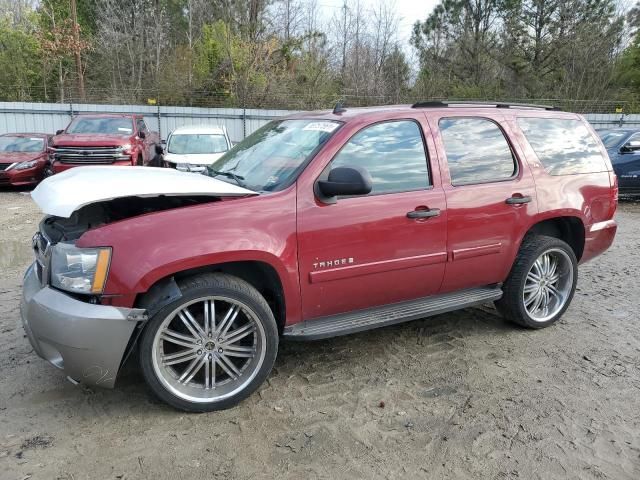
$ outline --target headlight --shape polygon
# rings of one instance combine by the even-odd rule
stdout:
[[[126,145],[122,145],[118,148],[120,148],[124,154],[130,154],[132,150],[132,145],[130,144],[124,144]]]
[[[59,243],[53,246],[51,264],[51,282],[52,286],[71,292],[86,294],[101,294],[104,289],[108,272],[111,254],[111,248],[77,248],[72,245]]]
[[[25,161],[17,164],[14,168],[16,170],[22,170],[31,168],[36,166],[38,162],[38,160],[33,160],[29,161]]]

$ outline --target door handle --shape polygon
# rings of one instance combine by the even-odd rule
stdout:
[[[408,212],[406,216],[411,219],[415,219],[428,218],[435,217],[440,215],[440,209],[434,208],[435,209],[416,210]]]
[[[507,198],[505,202],[510,205],[517,205],[529,203],[533,200],[531,196],[513,196],[508,198]]]

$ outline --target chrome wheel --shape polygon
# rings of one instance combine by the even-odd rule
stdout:
[[[545,322],[553,318],[564,307],[572,292],[574,274],[572,261],[566,252],[559,248],[554,248],[545,251],[534,261],[526,277],[522,295],[525,309],[530,318],[536,322]]]
[[[157,377],[164,387],[178,397],[191,402],[208,403],[223,400],[240,392],[256,377],[264,361],[266,349],[266,336],[264,327],[255,314],[248,306],[234,299],[220,296],[210,296],[193,300],[177,308],[163,320],[154,337],[152,351],[152,366]]]

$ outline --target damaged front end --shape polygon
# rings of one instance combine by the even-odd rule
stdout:
[[[48,216],[42,220],[39,231],[33,236],[33,247],[36,260],[25,274],[21,307],[24,329],[36,353],[64,372],[71,381],[110,388],[114,386],[118,371],[128,355],[148,315],[155,307],[154,302],[135,308],[117,307],[103,304],[102,292],[108,275],[111,252],[111,247],[78,248],[75,243],[86,231],[111,223],[159,211],[196,205],[217,200],[211,197],[171,197],[145,198],[132,197],[109,200],[88,205],[74,212],[69,218]],[[157,284],[155,295],[148,295],[162,303],[163,297],[177,288],[174,284]]]
[[[105,225],[170,209],[178,209],[218,201],[223,197],[242,197],[256,193],[206,177],[193,179],[196,176],[149,168],[143,169],[127,168],[127,174],[116,167],[107,169],[84,167],[46,179],[31,195],[46,215],[33,238],[33,247],[36,260],[26,273],[24,279],[21,312],[24,329],[36,353],[56,367],[62,369],[71,381],[112,388],[119,370],[154,305],[146,304],[136,308],[116,307],[103,294],[111,266],[112,246],[104,245],[80,248],[76,245],[85,232]],[[176,285],[156,285],[156,293],[147,297],[160,299],[173,295]]]

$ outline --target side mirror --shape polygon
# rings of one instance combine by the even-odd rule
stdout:
[[[138,137],[141,139],[145,139],[146,137],[146,135],[144,131],[139,131],[138,133]]]
[[[336,167],[329,172],[327,180],[322,180],[318,181],[318,188],[321,194],[329,198],[337,196],[350,195],[365,195],[370,193],[372,189],[372,179],[370,175],[364,168],[356,167]]]
[[[56,135],[59,135],[63,133],[65,131],[62,129],[60,129],[56,131]]]
[[[157,145],[156,143],[155,148],[155,153],[158,155],[162,155],[164,152],[163,146],[161,145]]]

